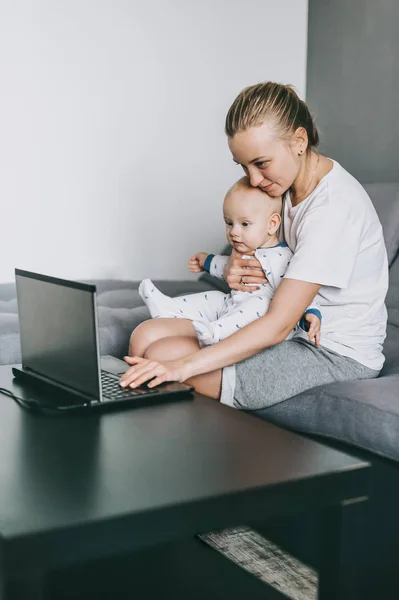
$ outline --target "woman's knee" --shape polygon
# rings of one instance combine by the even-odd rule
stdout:
[[[183,336],[171,336],[161,338],[151,343],[144,353],[144,357],[161,362],[168,360],[176,360],[199,350],[199,345],[196,338]]]
[[[161,339],[173,336],[179,336],[192,337],[195,342],[196,336],[191,321],[184,319],[158,318],[160,319],[152,319],[145,321],[136,327],[131,336],[129,346],[129,356],[143,356],[147,350],[152,344]]]
[[[130,337],[128,353],[129,356],[138,356],[143,357],[145,351],[153,341],[153,334],[151,325],[152,321],[145,321],[137,326],[133,331]]]

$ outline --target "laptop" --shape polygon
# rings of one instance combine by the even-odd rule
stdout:
[[[192,399],[193,387],[177,382],[164,383],[152,389],[145,384],[137,388],[120,388],[119,378],[130,367],[123,361],[111,356],[100,357],[96,297],[96,286],[52,277],[15,268],[22,360],[22,368],[13,367],[13,375],[24,390],[36,391],[34,402],[56,411],[69,411],[75,409],[89,410],[102,407],[136,407],[173,401]]]

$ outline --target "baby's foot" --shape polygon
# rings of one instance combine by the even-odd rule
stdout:
[[[150,313],[153,318],[160,317],[166,317],[166,318],[178,316],[182,316],[178,308],[174,299],[165,295],[157,289],[150,279],[145,279],[140,284],[138,290],[141,297],[150,310]]]
[[[199,343],[201,348],[206,346],[210,346],[219,341],[219,340],[215,334],[214,330],[214,326],[210,323],[206,323],[198,321],[192,321],[193,327],[197,335]]]

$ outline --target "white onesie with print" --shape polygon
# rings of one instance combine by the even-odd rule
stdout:
[[[277,246],[266,248],[258,248],[255,252],[255,257],[261,264],[268,283],[262,284],[259,290],[252,292],[245,292],[233,290],[228,294],[218,291],[205,292],[172,298],[161,293],[149,279],[143,280],[139,287],[139,292],[143,300],[148,307],[153,318],[183,318],[191,320],[201,347],[211,345],[226,338],[251,322],[263,316],[267,313],[271,300],[283,278],[293,254],[285,242],[281,242]],[[209,255],[204,265],[209,265],[209,273],[219,278],[223,278],[223,273],[228,257],[219,255]],[[306,311],[315,314],[321,318],[318,302],[314,301]],[[285,338],[290,340],[298,326]],[[243,256],[243,258],[251,259],[251,256]]]

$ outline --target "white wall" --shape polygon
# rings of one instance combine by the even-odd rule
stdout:
[[[0,4],[0,193],[1,211],[0,248],[0,282],[13,281],[14,266],[68,278],[120,277],[125,278],[189,278],[186,263],[194,251],[218,251],[225,244],[221,208],[224,192],[241,173],[231,160],[223,131],[225,113],[238,92],[247,85],[269,79],[294,84],[303,97],[305,90],[307,19],[307,0],[151,0],[6,0]]]

